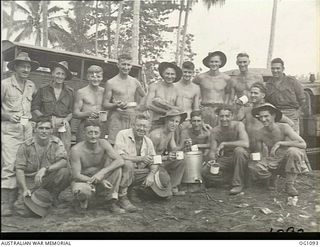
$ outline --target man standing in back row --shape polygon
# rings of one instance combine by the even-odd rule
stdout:
[[[280,110],[284,115],[291,119],[294,123],[293,129],[299,134],[299,125],[300,109],[303,105],[305,101],[305,96],[304,91],[301,85],[295,78],[290,76],[286,76],[283,72],[285,68],[283,60],[280,58],[276,58],[271,61],[271,70],[273,77],[267,82],[266,87],[267,90],[266,95],[266,101],[270,103]]]
[[[211,70],[200,74],[194,78],[193,82],[199,85],[200,87],[202,99],[201,105],[203,106],[203,114],[204,122],[214,127],[218,124],[218,121],[214,111],[223,104],[228,104],[230,101],[230,93],[232,81],[230,76],[220,72],[219,69],[225,65],[227,60],[226,56],[223,52],[219,51],[211,52],[203,60],[203,64]]]
[[[1,199],[2,203],[1,210],[2,216],[11,216],[13,213],[13,204],[17,197],[17,184],[14,167],[14,162],[15,162],[18,149],[23,142],[32,137],[32,126],[29,120],[31,117],[31,102],[36,90],[35,84],[28,79],[30,72],[37,69],[39,67],[39,63],[30,59],[27,53],[21,51],[13,61],[9,62],[7,66],[9,70],[14,71],[12,76],[1,81],[1,152],[2,165],[1,170]]]
[[[129,76],[132,66],[132,56],[125,54],[119,55],[118,62],[119,74],[107,81],[105,85],[105,90],[103,100],[103,107],[109,111],[107,126],[109,136],[108,139],[111,144],[114,144],[117,133],[121,130],[130,128],[134,121],[137,103],[135,101],[135,96],[137,91],[141,98],[145,96],[145,93],[139,81],[133,77]]]

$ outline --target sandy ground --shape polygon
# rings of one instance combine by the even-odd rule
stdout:
[[[244,232],[248,231],[255,232],[269,232],[272,227],[274,231],[294,227],[296,232],[300,228],[306,232],[319,231],[320,206],[319,186],[320,170],[298,177],[296,186],[300,193],[297,206],[287,206],[287,196],[284,192],[284,179],[280,178],[277,192],[268,192],[263,183],[253,185],[245,189],[244,193],[234,196],[229,195],[229,188],[223,187],[204,189],[200,192],[190,193],[183,197],[174,197],[170,200],[160,201],[145,201],[133,192],[132,201],[138,206],[144,209],[141,213],[127,213],[119,215],[111,214],[106,203],[96,203],[84,213],[76,213],[73,207],[71,192],[69,188],[60,195],[61,203],[57,208],[53,208],[50,214],[45,219],[33,218],[22,218],[17,216],[9,217],[2,217],[1,232],[124,232],[130,231],[147,232]],[[260,208],[267,208],[271,210],[271,214],[264,214]]]

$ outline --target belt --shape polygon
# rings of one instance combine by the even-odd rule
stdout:
[[[223,103],[201,103],[202,106],[207,107],[218,107],[223,105]]]

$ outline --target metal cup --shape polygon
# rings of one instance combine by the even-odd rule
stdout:
[[[62,133],[66,132],[66,127],[64,122],[62,126],[58,128],[58,132]]]
[[[256,152],[258,153],[251,153],[251,160],[258,161],[262,160],[261,159],[261,155],[260,152]]]
[[[191,151],[198,151],[199,149],[198,150],[198,145],[192,145],[191,147]]]
[[[249,100],[247,96],[245,95],[242,96],[238,99],[243,103],[241,104],[246,104]]]
[[[153,158],[153,164],[162,164],[162,159],[161,155],[154,155]]]
[[[24,126],[26,126],[28,124],[29,118],[25,116],[21,116],[20,119],[20,124]]]
[[[107,121],[107,112],[105,111],[99,111],[99,119],[102,123],[103,122]]]
[[[183,151],[177,151],[176,154],[176,159],[179,160],[183,160],[184,159],[184,155]]]

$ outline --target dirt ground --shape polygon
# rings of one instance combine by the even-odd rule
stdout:
[[[306,232],[319,231],[320,206],[319,186],[320,170],[298,177],[297,186],[299,194],[297,206],[287,206],[287,196],[284,191],[284,179],[280,178],[278,192],[268,192],[263,183],[257,184],[245,189],[244,193],[234,196],[229,195],[229,188],[223,187],[204,189],[200,192],[190,193],[183,197],[174,197],[170,200],[160,201],[146,201],[138,196],[133,196],[132,201],[138,206],[143,208],[143,212],[117,215],[111,214],[108,210],[108,205],[99,203],[91,207],[84,213],[79,214],[74,211],[70,189],[65,190],[60,196],[62,203],[57,208],[53,208],[49,216],[43,219],[12,217],[2,217],[1,222],[2,232],[118,232],[136,231],[141,232],[247,232],[269,232],[272,227],[274,231],[281,229],[285,230],[289,227],[294,227],[296,232],[300,228]],[[264,214],[260,208],[267,208],[271,210],[271,214]]]

